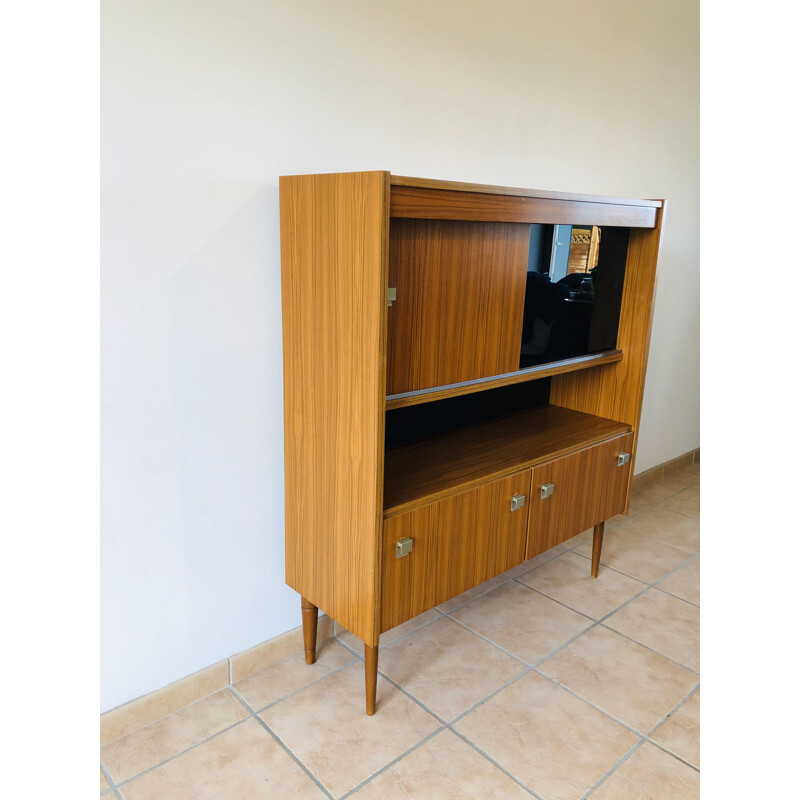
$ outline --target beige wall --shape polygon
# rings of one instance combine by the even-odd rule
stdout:
[[[102,514],[102,708],[108,709],[300,624],[297,597],[283,585],[282,410],[277,181],[280,174],[380,169],[406,175],[623,196],[669,198],[669,209],[663,246],[637,472],[674,457],[699,445],[698,122],[698,2],[685,0],[523,0],[313,0],[141,1],[105,0],[102,9]]]

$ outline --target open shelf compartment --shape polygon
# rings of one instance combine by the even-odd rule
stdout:
[[[490,481],[580,450],[631,431],[630,425],[553,405],[543,405],[531,409],[472,425],[418,442],[389,449],[385,452],[384,483],[384,518],[390,518],[422,506],[460,493]]]

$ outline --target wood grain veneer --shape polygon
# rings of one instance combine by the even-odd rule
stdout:
[[[650,228],[654,227],[657,208],[650,206],[588,202],[584,200],[566,200],[543,197],[492,194],[394,185],[391,191],[391,218],[407,218],[525,223],[632,226]]]
[[[527,368],[507,374],[446,386],[387,396],[386,401],[386,410],[410,406],[473,393],[549,377],[560,374],[589,368],[621,360],[623,355],[621,350],[612,350],[571,358]]]
[[[629,239],[618,331],[617,345],[624,353],[623,361],[578,373],[563,374],[552,378],[550,399],[552,404],[627,423],[635,431],[631,462],[635,460],[651,332],[660,237],[667,204],[664,200],[661,208],[656,210],[656,227],[650,230],[631,229]],[[626,491],[626,510],[630,491]]]
[[[618,453],[629,452],[633,434],[626,433],[594,446],[542,464],[532,470],[531,497],[526,559],[532,558],[579,533],[622,511],[626,500],[625,491],[630,470],[630,462],[620,468],[617,463]],[[553,494],[545,499],[541,498],[541,487],[547,484],[553,484]]]
[[[397,290],[397,298],[388,312],[387,394],[397,394],[498,375],[518,369],[526,284],[530,226],[515,224],[393,219],[390,225],[389,285]]]
[[[382,172],[283,177],[280,181],[282,290],[284,366],[286,582],[311,603],[327,613],[368,644],[378,644],[379,548],[382,511],[385,375],[385,325],[388,230],[388,173]]]
[[[531,476],[529,469],[509,477],[386,520],[384,525],[381,630],[385,631],[523,562],[527,529],[527,507],[511,512],[510,500],[515,494],[529,495]],[[396,541],[406,537],[413,539],[413,551],[399,560],[395,555]]]
[[[389,518],[432,502],[440,500],[540,463],[565,455],[629,431],[629,425],[553,406],[547,405],[464,428],[425,441],[388,450],[385,455],[384,496],[384,517]]]

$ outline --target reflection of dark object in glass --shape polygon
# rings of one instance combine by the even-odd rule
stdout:
[[[552,226],[538,225],[532,227],[522,331],[520,369],[615,348],[627,251],[629,229],[605,227],[603,246],[598,248],[597,267],[588,272],[576,271],[568,274],[555,283],[550,280],[547,242],[552,240]]]
[[[522,358],[524,362],[527,356],[533,357],[540,356],[548,352],[553,324],[555,320],[561,313],[563,301],[569,297],[569,289],[561,283],[553,284],[547,275],[541,275],[535,272],[529,272],[527,276],[522,336]],[[521,362],[521,366],[529,366],[536,363],[542,363],[538,360],[533,360],[530,364]]]

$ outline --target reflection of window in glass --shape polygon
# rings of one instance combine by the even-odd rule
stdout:
[[[572,227],[567,275],[578,272],[589,272],[597,266],[599,253],[600,235],[600,229],[597,225],[589,227]]]

